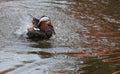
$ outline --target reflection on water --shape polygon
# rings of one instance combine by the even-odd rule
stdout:
[[[38,51],[30,51],[32,52],[27,52],[31,54],[36,54],[40,55],[41,58],[48,58],[52,57],[52,54],[48,52]]]
[[[120,25],[119,27],[120,21],[118,16],[120,16],[119,11],[120,13],[119,6],[120,8],[119,0],[113,1],[114,0],[108,1],[91,1],[86,1],[80,0],[82,1],[75,1],[72,5],[68,5],[68,8],[62,10],[67,14],[69,15],[71,14],[76,18],[79,20],[80,20],[81,24],[82,25],[86,27],[88,31],[81,31],[79,28],[77,32],[78,33],[83,36],[82,37],[86,38],[87,42],[88,43],[84,42],[81,45],[82,47],[87,48],[95,49],[95,51],[93,50],[91,50],[92,54],[96,54],[96,56],[101,56],[101,58],[106,56],[107,54],[107,58],[105,60],[104,58],[100,60],[103,60],[103,62],[107,62],[108,63],[103,63],[105,65],[102,65],[104,69],[98,68],[96,66],[95,70],[93,67],[93,72],[88,74],[110,74],[115,71],[120,69],[115,65],[113,64],[119,64],[119,55],[116,54],[119,54],[120,46],[120,31],[119,33]],[[89,69],[86,67],[84,68],[88,70],[88,72],[89,72],[91,68]],[[112,74],[118,74],[120,73],[119,71],[114,73]],[[99,63],[97,59],[97,63],[96,65],[98,66]],[[78,57],[80,57],[80,55],[75,56]],[[105,72],[103,71],[106,70]],[[89,73],[84,73],[87,74]],[[102,61],[100,62],[102,63]],[[92,66],[94,66],[93,64]],[[109,67],[109,71],[108,69]],[[85,72],[87,72],[86,70]]]
[[[0,74],[55,74],[113,74],[119,74],[120,72],[120,58],[119,54],[120,50],[120,19],[119,21],[120,11],[119,9],[120,5],[120,0],[106,0],[108,1],[102,0],[86,0],[88,1],[82,0],[47,0],[35,0],[37,1],[31,0],[30,1],[24,0],[14,0],[16,1],[12,1],[4,2],[0,1],[0,42]],[[38,18],[42,15],[46,15],[50,17],[55,27],[56,35],[54,36],[49,40],[38,41],[34,40],[30,40],[23,38],[21,38],[21,35],[26,33],[26,31],[27,27],[31,26],[31,22],[32,18],[27,14],[30,14]]]
[[[42,40],[44,41],[35,41],[38,42],[34,44],[30,44],[29,46],[35,48],[52,48],[53,47],[51,43],[50,42],[45,40],[46,41]]]

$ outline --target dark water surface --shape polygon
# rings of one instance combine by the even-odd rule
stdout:
[[[5,1],[0,0],[0,74],[120,74],[120,0],[17,0],[9,1],[5,0]],[[46,15],[50,17],[54,25],[56,33],[55,37],[54,35],[50,40],[35,41],[29,40],[23,37],[27,31],[27,28],[31,26],[31,22],[32,18],[28,15],[30,14],[38,18],[43,15]]]

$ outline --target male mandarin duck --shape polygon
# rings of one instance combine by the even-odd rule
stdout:
[[[55,34],[54,28],[49,17],[45,16],[43,16],[39,19],[35,18],[33,18],[32,22],[33,26],[29,28],[28,29],[28,34],[27,32],[28,38],[33,38],[46,39],[50,39],[48,38],[52,37],[53,34]]]

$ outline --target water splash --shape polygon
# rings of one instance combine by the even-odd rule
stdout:
[[[15,33],[18,37],[22,35],[24,35],[25,36],[27,32],[27,27],[28,29],[31,25],[32,26],[31,20],[32,21],[30,17],[27,15],[22,15],[20,19],[19,17],[19,21],[22,23],[20,23],[21,25],[17,28],[19,29],[16,29]]]

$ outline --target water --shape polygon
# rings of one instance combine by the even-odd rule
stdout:
[[[90,0],[86,1],[82,0],[81,1],[75,0],[76,1],[62,0],[35,0],[37,1],[31,0],[14,0],[9,1],[5,0],[7,1],[0,1],[0,74],[111,74],[115,74],[119,73],[119,69],[120,65],[119,61],[120,43],[120,22],[119,18],[120,14],[119,6],[120,8],[119,0],[103,1],[105,0],[99,1]],[[29,27],[33,24],[31,22],[32,18],[28,15],[30,14],[38,18],[43,15],[46,15],[50,17],[55,28],[56,34],[57,35],[53,36],[50,40],[35,41],[29,40],[24,37],[28,27]]]

